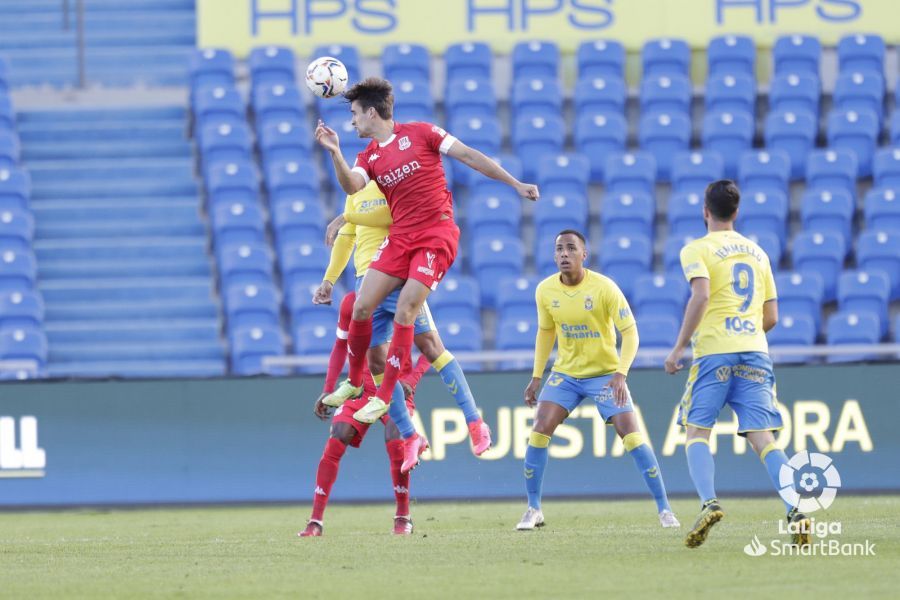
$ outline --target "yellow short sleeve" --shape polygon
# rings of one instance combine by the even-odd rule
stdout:
[[[684,275],[688,282],[695,278],[705,278],[709,279],[710,275],[707,267],[699,250],[696,246],[690,244],[681,249],[680,258]]]

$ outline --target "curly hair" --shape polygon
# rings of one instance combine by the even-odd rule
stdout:
[[[380,117],[387,120],[392,118],[394,100],[392,84],[385,79],[377,77],[369,77],[353,85],[343,95],[347,102],[358,102],[361,109],[365,111],[373,107]]]

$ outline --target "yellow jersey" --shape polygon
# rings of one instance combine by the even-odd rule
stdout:
[[[705,355],[744,352],[768,352],[768,347],[763,326],[763,303],[777,298],[773,273],[768,256],[757,244],[734,231],[717,231],[692,241],[680,251],[681,266],[688,281],[700,277],[710,279],[710,295],[708,307],[691,341],[695,359]]]
[[[389,207],[384,195],[372,180],[368,185],[355,194],[346,197],[343,215],[347,223],[341,227],[332,249],[330,261],[324,279],[334,284],[346,266],[352,251],[354,258],[354,265],[357,277],[362,276],[368,268],[375,253],[387,235],[392,221]]]
[[[616,349],[616,329],[622,331],[635,326],[635,321],[626,298],[614,280],[585,268],[585,276],[579,284],[572,286],[563,284],[558,273],[546,278],[538,284],[535,294],[539,329],[555,329],[558,351],[552,370],[576,378],[591,378],[615,372],[619,365],[619,356]]]

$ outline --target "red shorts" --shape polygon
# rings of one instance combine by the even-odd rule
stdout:
[[[439,283],[456,258],[460,230],[452,220],[447,219],[430,228],[405,233],[391,234],[386,238],[374,256],[370,267],[388,275],[403,279],[414,279],[429,287],[432,291],[436,289]]]
[[[353,427],[356,433],[350,443],[351,447],[359,447],[365,436],[371,424],[358,422],[354,417],[355,412],[365,406],[368,400],[363,395],[359,398],[352,399],[345,402],[335,412],[333,416],[332,423],[346,423]],[[414,397],[406,400],[407,407],[411,415],[414,414],[415,408]],[[379,419],[386,426],[390,419],[387,413]],[[397,385],[400,385],[399,380]]]

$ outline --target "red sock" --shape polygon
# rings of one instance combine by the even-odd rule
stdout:
[[[362,385],[365,366],[364,362],[366,353],[370,345],[372,334],[372,323],[371,318],[363,321],[353,320],[350,323],[348,339],[349,379],[354,386],[358,386]]]
[[[391,467],[391,471],[397,507],[395,514],[399,516],[409,516],[409,483],[410,481],[409,472],[402,474],[400,469],[403,461],[403,444],[402,440],[391,440],[386,443],[387,452],[390,458]]]
[[[316,476],[316,486],[314,494],[313,505],[311,520],[322,521],[323,515],[326,508],[332,487],[337,477],[340,461],[346,450],[347,446],[337,438],[329,438],[326,443],[324,451],[319,463]]]
[[[384,403],[390,403],[394,388],[399,377],[404,363],[409,360],[414,334],[414,325],[404,325],[394,322],[393,338],[388,350],[388,357],[386,361],[383,381],[376,394]]]
[[[373,376],[366,363],[366,367],[363,373],[363,398],[367,399],[375,395],[377,388]]]

